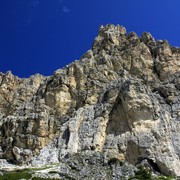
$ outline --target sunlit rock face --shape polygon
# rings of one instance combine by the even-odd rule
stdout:
[[[144,32],[140,38],[135,32],[127,33],[124,27],[111,25],[100,27],[98,35],[95,39],[91,49],[78,60],[61,69],[55,71],[52,76],[47,77],[37,74],[26,79],[21,79],[14,76],[9,72],[0,75],[0,158],[5,159],[12,163],[21,165],[28,164],[36,165],[41,164],[45,164],[62,161],[67,158],[71,159],[74,155],[83,153],[83,156],[97,152],[101,153],[105,161],[114,158],[127,162],[135,166],[146,160],[154,171],[158,171],[163,174],[168,175],[180,175],[180,49],[173,47],[166,41],[156,41],[151,34]]]

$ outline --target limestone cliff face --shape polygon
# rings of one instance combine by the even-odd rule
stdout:
[[[180,49],[170,46],[167,41],[155,41],[153,37],[148,33],[144,32],[140,38],[134,32],[126,33],[125,27],[110,25],[101,27],[91,49],[81,57],[81,59],[70,64],[66,68],[56,70],[52,76],[47,77],[37,74],[27,79],[21,79],[14,76],[9,72],[0,75],[0,158],[16,164],[30,164],[34,165],[62,161],[66,158],[70,158],[76,154],[81,153],[99,152],[104,155],[104,159],[116,158],[134,165],[147,161],[153,169],[167,175],[180,175]]]

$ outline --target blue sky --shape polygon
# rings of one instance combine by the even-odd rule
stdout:
[[[33,74],[38,73],[45,75],[52,75],[55,70],[62,67],[79,58],[89,49],[90,49],[95,37],[97,36],[98,30],[101,24],[105,25],[110,23],[124,25],[128,32],[135,31],[139,36],[144,31],[148,31],[157,39],[167,39],[173,46],[180,46],[180,39],[179,35],[180,29],[180,0],[96,0],[0,0],[0,71],[4,73],[9,70],[19,77],[28,77]]]

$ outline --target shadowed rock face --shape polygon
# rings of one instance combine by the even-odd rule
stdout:
[[[21,79],[14,76],[9,72],[0,75],[0,158],[16,164],[30,164],[35,165],[61,161],[65,158],[71,157],[78,153],[89,153],[93,151],[102,153],[105,159],[115,158],[121,161],[126,161],[133,165],[139,164],[142,160],[147,160],[162,173],[166,175],[180,175],[180,81],[180,49],[170,46],[167,41],[155,41],[153,37],[148,33],[144,32],[140,38],[134,32],[126,33],[125,27],[110,25],[100,27],[99,33],[94,42],[91,50],[84,54],[79,61],[74,62],[62,69],[56,70],[52,76],[47,77],[37,74],[27,79]]]

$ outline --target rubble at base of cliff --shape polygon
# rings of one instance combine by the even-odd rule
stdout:
[[[64,158],[61,162],[57,163],[53,163],[48,165],[32,167],[33,166],[24,166],[10,165],[6,162],[7,167],[2,168],[1,172],[0,177],[11,177],[12,174],[14,178],[17,176],[25,179],[28,177],[30,177],[26,179],[31,179],[35,180],[39,178],[44,179],[62,179],[66,180],[70,179],[74,180],[83,179],[98,179],[117,180],[122,179],[126,180],[137,179],[151,179],[156,180],[163,179],[174,180],[176,178],[163,176],[162,174],[154,170],[146,159],[143,163],[138,164],[134,166],[126,162],[120,160],[116,158],[111,158],[109,159],[101,153],[91,151],[87,151],[80,154],[74,154],[73,156]]]

